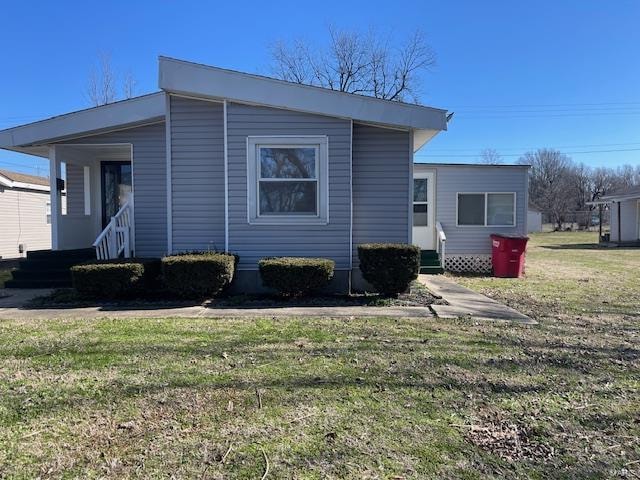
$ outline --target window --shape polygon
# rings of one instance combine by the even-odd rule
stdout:
[[[248,177],[249,183],[248,200],[249,214],[248,219],[250,223],[282,224],[297,223],[328,223],[328,181],[327,137],[248,137]]]
[[[414,178],[413,218],[413,226],[428,226],[428,178]]]
[[[457,198],[457,226],[515,226],[515,210],[516,194],[512,192],[505,193],[458,193]]]

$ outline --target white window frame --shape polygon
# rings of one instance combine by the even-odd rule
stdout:
[[[329,221],[329,181],[328,136],[281,135],[283,136],[247,136],[247,220],[250,225],[327,225]],[[261,215],[259,208],[259,188],[260,181],[313,181],[317,183],[316,196],[316,215],[302,214],[268,215]],[[284,178],[260,179],[260,148],[301,148],[316,148],[316,179]]]
[[[456,192],[456,226],[464,228],[468,227],[472,228],[476,227],[485,228],[487,227],[494,228],[516,227],[517,223],[516,214],[517,210],[516,206],[517,202],[517,192]],[[513,224],[489,225],[488,222],[488,196],[493,194],[512,195],[513,197]],[[459,199],[460,195],[484,195],[484,224],[473,225],[463,224],[459,224]]]

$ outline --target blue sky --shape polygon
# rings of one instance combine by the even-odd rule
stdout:
[[[133,1],[8,2],[3,5],[0,21],[0,43],[3,47],[0,81],[0,129],[86,107],[86,81],[99,51],[110,52],[115,69],[123,73],[130,70],[138,82],[137,93],[157,91],[157,55],[165,55],[249,72],[268,73],[268,45],[275,40],[300,37],[319,42],[326,36],[326,25],[367,30],[370,26],[400,38],[417,27],[423,29],[439,60],[435,68],[424,75],[421,102],[456,112],[449,131],[440,134],[415,156],[418,161],[474,162],[482,148],[494,148],[510,163],[525,151],[541,147],[556,147],[588,165],[640,164],[640,2],[634,0],[600,1],[585,0],[523,1],[498,0],[373,2],[323,1],[310,8],[302,2],[257,2]],[[0,167],[46,174],[47,164],[31,157],[0,151]]]

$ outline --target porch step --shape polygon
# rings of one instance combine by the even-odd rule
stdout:
[[[12,279],[5,282],[5,288],[62,288],[71,286],[71,280],[70,267],[95,258],[95,251],[91,249],[76,249],[74,250],[62,250],[58,251],[46,250],[31,251],[27,253],[27,258],[20,261],[18,269],[11,271]]]
[[[441,266],[440,257],[438,252],[434,250],[421,250],[421,259],[420,274],[441,274],[445,272]]]
[[[440,266],[421,266],[420,269],[420,274],[442,274],[444,273],[444,269]]]

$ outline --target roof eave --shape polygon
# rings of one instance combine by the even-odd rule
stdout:
[[[130,126],[164,118],[166,105],[163,91],[154,94],[142,96],[101,106],[62,115],[48,119],[0,131],[0,148],[24,153],[37,154],[32,147],[63,140]]]
[[[339,92],[317,87],[298,84],[265,77],[222,69],[165,57],[159,57],[159,87],[167,92],[213,99],[222,99],[243,103],[280,108],[361,121],[418,130],[432,131],[436,133],[447,128],[446,110],[378,99],[370,97]]]

